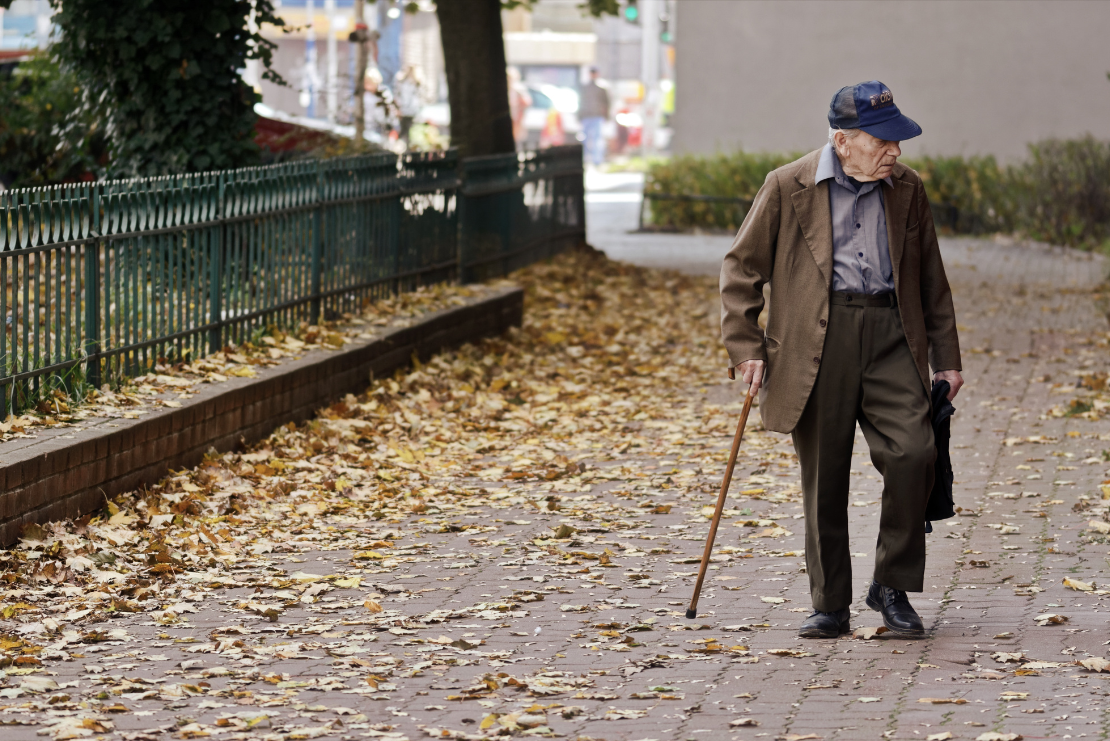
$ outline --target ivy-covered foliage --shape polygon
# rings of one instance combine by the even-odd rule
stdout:
[[[283,25],[270,0],[51,0],[60,37],[53,48],[82,88],[84,105],[102,119],[109,144],[109,177],[131,177],[244,166],[258,162],[259,150],[253,140],[257,94],[243,82],[240,73],[248,59],[260,59],[267,79],[283,82],[270,66],[274,44],[261,36],[257,29],[264,24]],[[248,24],[253,12],[254,30]]]
[[[73,74],[64,70],[50,54],[39,52],[10,69],[10,74],[0,75],[0,166],[0,180],[6,188],[32,187],[91,179],[98,173],[106,153],[106,143],[102,128],[87,114],[83,115],[82,94]]]

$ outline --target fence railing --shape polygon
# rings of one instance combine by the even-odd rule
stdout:
[[[458,160],[454,152],[350,157],[187,175],[0,192],[0,305],[6,324],[0,339],[0,418],[79,380],[97,386],[107,380],[143,373],[159,360],[177,360],[212,352],[272,325],[286,328],[341,317],[385,296],[435,282],[486,279],[546,257],[585,237],[581,147],[576,145],[529,153]]]

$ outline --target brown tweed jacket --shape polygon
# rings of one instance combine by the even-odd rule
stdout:
[[[756,358],[768,362],[760,395],[761,415],[766,428],[791,433],[802,413],[816,379],[824,346],[832,271],[832,227],[827,180],[817,185],[814,181],[820,155],[820,149],[769,173],[723,262],[721,274],[722,336],[732,367]],[[942,262],[932,216],[922,181],[915,171],[898,162],[892,173],[893,187],[882,184],[895,289],[904,332],[926,392],[931,388],[929,365],[935,370],[961,370],[960,353],[951,293]],[[764,306],[763,286],[769,283],[771,287],[766,333],[756,321]]]

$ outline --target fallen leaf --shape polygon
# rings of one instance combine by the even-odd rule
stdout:
[[[853,635],[854,638],[864,640],[868,640],[889,631],[885,626],[880,626],[878,627],[868,627],[858,628],[854,630]]]
[[[1065,577],[1062,582],[1065,587],[1078,591],[1087,592],[1093,591],[1095,587],[1094,583],[1089,583]]]
[[[1024,652],[995,652],[990,655],[992,659],[1000,663],[1019,663],[1026,659]]]
[[[939,705],[942,704],[954,704],[958,705],[967,704],[967,700],[963,698],[920,698],[916,701],[919,703]]]
[[[1110,661],[1099,657],[1091,657],[1091,658],[1080,660],[1075,663],[1091,671],[1097,672],[1110,671]]]
[[[1026,692],[1008,691],[1000,694],[999,700],[1004,701],[1020,701],[1028,699],[1030,693]]]
[[[1034,619],[1038,626],[1042,627],[1053,624],[1062,624],[1068,621],[1068,617],[1063,615],[1048,613],[1034,616]]]
[[[792,649],[769,649],[766,653],[773,655],[780,656],[797,657],[797,658],[813,656],[814,654],[808,651]]]
[[[648,710],[630,709],[617,709],[613,708],[608,710],[603,717],[604,720],[617,720],[641,718],[647,715]]]

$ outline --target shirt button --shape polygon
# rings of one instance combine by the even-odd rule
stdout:
[[[857,223],[856,226],[857,229],[861,228],[861,224]]]
[[[814,356],[813,361],[815,364],[819,364],[820,362],[820,357],[815,357]]]
[[[859,251],[858,256],[862,257],[864,253],[860,252]]]
[[[826,327],[827,323],[828,322],[824,319],[819,320],[819,324],[822,328]]]

